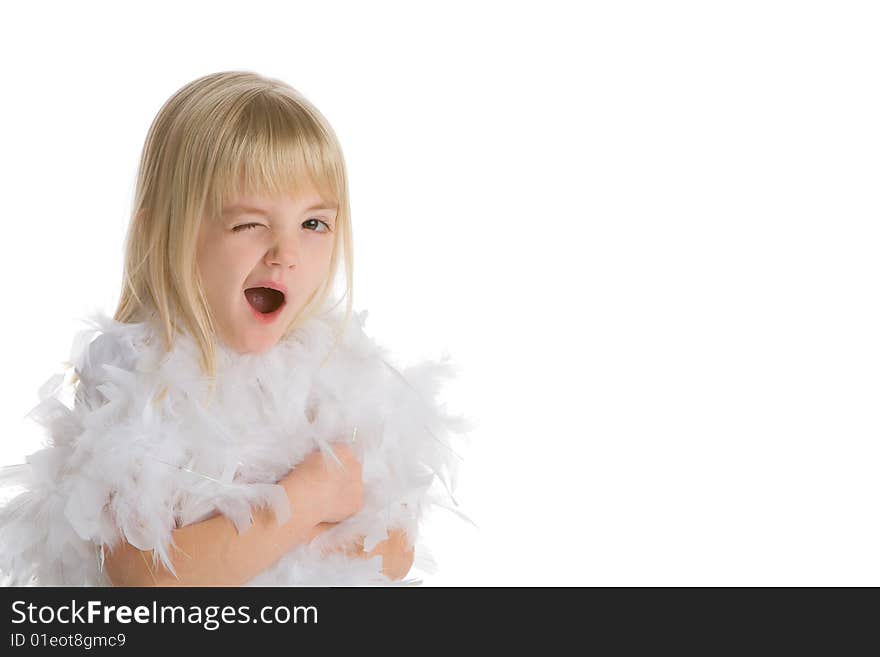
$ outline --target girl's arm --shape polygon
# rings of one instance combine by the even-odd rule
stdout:
[[[363,488],[361,467],[348,447],[341,445],[332,448],[344,467],[340,468],[324,459],[320,452],[314,452],[278,482],[287,492],[292,508],[297,510],[286,523],[279,525],[269,508],[252,509],[253,524],[240,535],[231,520],[221,515],[174,530],[172,536],[177,548],[172,547],[171,558],[177,574],[176,578],[161,563],[154,567],[151,551],[142,551],[124,541],[105,556],[104,569],[113,586],[240,586],[271,566],[293,547],[310,541],[333,524],[357,512],[363,507]]]
[[[172,559],[177,575],[177,579],[160,563],[154,567],[151,551],[142,551],[124,541],[105,556],[104,569],[113,586],[141,587],[146,586],[240,586],[271,566],[294,546],[310,541],[325,529],[312,514],[295,513],[284,525],[279,525],[268,508],[252,509],[253,524],[240,535],[231,520],[221,515],[174,530],[172,536],[177,548],[172,547]],[[306,492],[293,472],[288,483],[288,492],[293,509],[302,507],[294,502],[305,499]]]

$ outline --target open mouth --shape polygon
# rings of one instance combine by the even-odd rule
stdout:
[[[248,302],[254,310],[263,315],[270,315],[278,311],[285,304],[285,297],[283,293],[278,290],[264,287],[247,288],[244,292]]]

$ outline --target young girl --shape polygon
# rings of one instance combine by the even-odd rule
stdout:
[[[453,374],[448,359],[397,370],[386,352],[363,333],[366,312],[352,315],[352,240],[346,172],[338,139],[322,115],[289,85],[248,72],[225,72],[205,76],[183,87],[166,102],[153,122],[142,153],[126,250],[122,295],[113,319],[97,313],[74,341],[69,371],[57,374],[44,385],[32,417],[47,427],[50,443],[1,475],[5,484],[25,487],[0,510],[0,571],[8,584],[56,586],[353,585],[397,583],[414,564],[431,573],[432,559],[416,540],[423,511],[452,497],[458,456],[450,441],[471,428],[463,418],[448,415],[435,400],[441,378]],[[331,302],[336,275],[345,265],[345,314]],[[72,408],[60,401],[68,380],[74,387]]]

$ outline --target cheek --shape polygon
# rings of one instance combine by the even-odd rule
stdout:
[[[237,242],[230,241],[223,244],[216,250],[214,259],[215,265],[220,269],[229,277],[237,275],[243,267],[252,268],[255,261],[258,257],[259,249],[252,243],[246,243],[244,239]]]
[[[198,260],[199,267],[204,283],[211,288],[207,292],[217,294],[227,290],[229,286],[237,285],[241,282],[242,278],[252,266],[252,262],[240,246],[228,244],[207,244],[199,255]]]
[[[334,250],[334,244],[333,240],[328,240],[328,244],[325,249],[322,259],[322,263],[325,273],[329,270]]]
[[[223,267],[222,266],[223,259],[221,254],[215,249],[206,248],[199,256],[199,265],[203,278],[207,282],[216,282],[218,278],[222,278]]]
[[[315,260],[313,269],[314,273],[314,283],[316,286],[321,284],[329,274],[332,255],[332,248],[330,248],[321,253]]]

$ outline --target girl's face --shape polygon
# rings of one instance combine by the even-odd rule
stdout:
[[[337,209],[324,207],[319,195],[311,188],[301,198],[248,196],[236,199],[224,207],[221,218],[202,220],[198,241],[197,261],[208,302],[215,317],[219,338],[230,348],[239,353],[261,353],[276,344],[293,318],[328,276],[335,237]],[[282,305],[276,309],[281,297],[277,292],[255,289],[272,284],[285,291]]]

